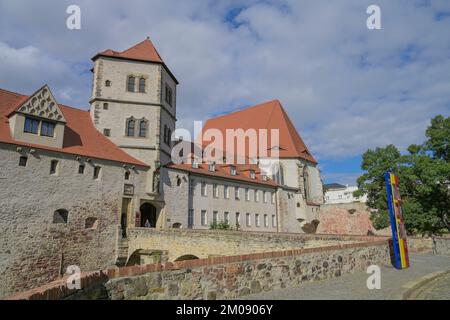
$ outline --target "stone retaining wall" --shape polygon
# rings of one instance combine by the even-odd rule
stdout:
[[[171,263],[124,267],[95,272],[83,275],[82,280],[82,290],[69,290],[64,279],[53,282],[43,287],[9,297],[9,299],[46,299],[81,298],[88,299],[97,297],[99,291],[92,288],[100,286],[104,289],[110,299],[230,299],[249,294],[297,285],[302,282],[333,278],[358,270],[365,270],[368,265],[375,264],[381,265],[390,263],[388,240],[373,240],[369,242],[345,244],[316,248],[307,248],[212,258],[181,261]],[[91,292],[95,292],[96,296],[92,297]]]
[[[361,236],[329,235],[313,235],[286,233],[275,233],[240,231],[202,230],[180,229],[170,229],[160,230],[145,228],[132,228],[128,230],[128,252],[129,256],[138,250],[163,250],[168,252],[168,261],[174,261],[181,256],[188,255],[193,255],[199,258],[206,258],[214,256],[226,256],[260,252],[292,249],[299,248],[318,247],[341,244],[369,241],[373,240],[373,237]]]
[[[436,255],[441,255],[450,256],[450,237],[435,237],[437,238],[433,238],[433,253]]]

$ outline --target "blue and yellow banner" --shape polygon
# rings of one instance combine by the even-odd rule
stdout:
[[[409,262],[407,242],[402,209],[402,202],[399,190],[399,181],[398,177],[388,171],[385,175],[385,179],[387,192],[389,212],[392,232],[393,245],[395,262],[394,264],[396,269],[404,269],[409,267]]]

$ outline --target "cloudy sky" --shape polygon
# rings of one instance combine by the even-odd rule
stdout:
[[[121,51],[150,36],[163,58],[180,82],[178,93],[178,127],[191,128],[192,122],[276,98],[280,100],[307,144],[319,162],[325,182],[353,183],[360,172],[360,155],[367,149],[392,143],[404,150],[410,143],[421,143],[430,118],[438,114],[450,115],[450,1],[376,0],[331,1],[309,0],[254,1],[248,0],[209,1],[205,0],[161,1],[136,0],[120,1],[49,1],[0,0],[0,88],[30,94],[43,84],[48,83],[60,103],[87,109],[91,86],[90,59],[94,54],[108,48]],[[81,7],[81,30],[67,30],[66,25],[66,9],[71,3]],[[375,4],[381,8],[382,30],[367,30],[367,6]]]

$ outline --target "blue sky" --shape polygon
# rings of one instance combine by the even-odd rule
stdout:
[[[276,98],[280,100],[301,135],[320,164],[324,181],[354,184],[358,175],[361,155],[365,150],[393,143],[404,151],[409,144],[422,142],[430,118],[438,114],[450,115],[450,1],[443,0],[429,1],[419,0],[375,1],[355,0],[327,1],[323,0],[307,1],[291,0],[269,1],[238,0],[210,1],[205,0],[163,1],[132,0],[128,1],[49,1],[0,0],[0,87],[23,93],[31,93],[45,83],[49,84],[59,102],[87,109],[91,87],[90,58],[96,53],[105,49],[123,50],[150,36],[163,58],[180,82],[178,93],[178,127],[192,129],[193,120],[205,120],[209,117]],[[72,4],[80,5],[82,15],[81,31],[66,29],[66,8]],[[366,9],[372,3],[381,7],[382,30],[366,29]]]

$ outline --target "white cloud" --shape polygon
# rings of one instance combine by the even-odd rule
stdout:
[[[28,93],[48,81],[64,102],[86,106],[90,93],[91,75],[74,66],[81,65],[83,70],[89,68],[89,59],[97,52],[108,48],[123,50],[150,35],[164,59],[180,81],[178,93],[178,125],[190,128],[194,119],[205,119],[215,114],[275,98],[280,99],[305,140],[319,160],[329,157],[343,158],[360,154],[370,147],[392,143],[405,148],[408,144],[421,142],[429,118],[440,113],[449,114],[450,104],[450,38],[446,31],[450,29],[450,18],[436,20],[435,15],[442,11],[450,12],[450,1],[434,1],[429,5],[418,6],[422,1],[378,1],[382,11],[382,31],[369,31],[366,27],[366,9],[371,1],[235,1],[184,1],[138,1],[129,2],[77,0],[82,10],[82,31],[70,31],[65,28],[65,8],[74,1],[41,1],[33,3],[18,1],[0,3],[0,86]],[[242,8],[234,20],[236,27],[224,20],[230,8]]]

